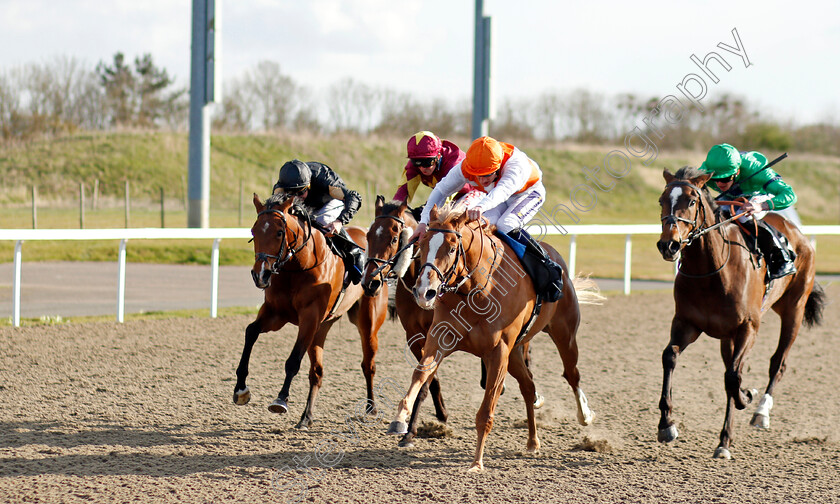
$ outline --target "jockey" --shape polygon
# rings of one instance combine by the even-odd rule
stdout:
[[[796,203],[797,198],[793,190],[773,169],[767,167],[767,158],[759,152],[740,152],[734,147],[728,144],[720,144],[712,147],[700,169],[712,175],[711,181],[708,185],[722,194],[717,199],[732,199],[743,196],[750,200],[741,209],[754,218],[759,230],[757,240],[766,258],[769,278],[774,280],[797,272],[794,264],[795,254],[790,248],[785,237],[780,232],[761,220],[768,211],[778,211],[790,208]]]
[[[468,219],[477,220],[483,216],[492,224],[497,225],[497,233],[515,252],[532,279],[538,295],[552,303],[561,297],[563,287],[561,267],[550,259],[542,247],[525,231],[524,226],[538,212],[545,200],[545,189],[542,183],[542,173],[538,165],[523,152],[512,145],[484,136],[473,141],[463,161],[449,172],[434,188],[423,211],[418,227],[413,236],[422,237],[429,223],[431,208],[435,205],[440,206],[447,197],[460,189],[465,183],[485,194],[480,198],[471,198],[466,202]]]
[[[307,207],[313,209],[311,213],[315,224],[326,234],[333,235],[333,243],[340,251],[343,258],[348,280],[355,284],[360,282],[364,270],[365,252],[349,236],[343,226],[349,222],[361,206],[361,198],[358,192],[348,189],[340,176],[325,164],[317,162],[305,162],[295,159],[284,164],[279,171],[279,178],[273,189],[274,194],[282,192],[297,197]]]
[[[393,199],[410,203],[420,183],[433,189],[437,184],[450,170],[464,159],[465,153],[455,144],[447,140],[442,141],[430,131],[420,131],[410,137],[407,143],[407,153],[408,161],[404,169],[403,182],[396,191]],[[457,192],[456,199],[468,193],[472,188],[466,183]]]

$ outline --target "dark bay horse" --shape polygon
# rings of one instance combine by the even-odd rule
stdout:
[[[403,430],[421,387],[433,378],[438,366],[445,357],[457,350],[469,352],[481,358],[487,368],[487,384],[483,400],[476,417],[477,445],[471,471],[482,471],[484,444],[492,426],[495,407],[508,371],[517,380],[526,405],[528,428],[527,450],[533,452],[539,449],[534,412],[536,393],[532,376],[525,363],[524,354],[514,349],[541,331],[547,332],[555,343],[564,365],[564,376],[575,394],[578,422],[587,426],[594,417],[579,386],[580,376],[577,366],[578,354],[576,334],[580,321],[579,302],[590,302],[600,297],[597,293],[585,289],[579,280],[577,287],[568,279],[564,261],[552,247],[543,244],[550,256],[564,268],[564,291],[561,299],[553,303],[545,302],[530,328],[520,337],[520,333],[530,318],[536,297],[532,283],[522,269],[513,251],[487,228],[475,223],[468,225],[463,206],[445,207],[440,213],[435,205],[431,212],[431,223],[419,245],[422,264],[413,289],[416,302],[425,309],[433,309],[434,317],[423,346],[421,359],[413,374],[411,384],[389,428],[389,432]]]
[[[425,337],[433,321],[433,312],[420,308],[415,301],[410,289],[414,284],[420,260],[414,258],[414,247],[407,244],[409,238],[418,224],[406,202],[386,202],[382,196],[377,196],[375,207],[375,218],[367,233],[368,257],[362,284],[367,294],[373,296],[379,295],[386,283],[386,277],[397,277],[395,297],[396,311],[406,334],[407,345],[416,359],[420,360]],[[429,384],[425,384],[420,392],[404,437],[400,440],[400,446],[411,446],[417,433],[418,411],[420,403],[431,393],[437,419],[445,423],[448,416],[441,393],[439,381],[435,375]]]
[[[298,334],[291,353],[285,364],[285,379],[279,395],[269,406],[269,411],[285,414],[292,380],[298,372],[304,353],[308,353],[310,363],[308,399],[297,428],[308,429],[312,423],[312,409],[324,375],[322,357],[325,339],[330,328],[345,312],[360,333],[363,353],[362,371],[365,376],[369,411],[374,411],[373,380],[375,372],[375,356],[378,346],[378,331],[386,318],[387,300],[386,295],[364,296],[360,285],[349,285],[342,296],[344,269],[343,261],[330,251],[325,236],[313,228],[306,210],[293,204],[294,198],[284,198],[280,195],[272,196],[263,204],[255,193],[254,202],[258,217],[251,230],[254,238],[255,262],[251,272],[256,286],[265,290],[265,299],[255,320],[246,328],[244,349],[238,368],[233,400],[240,406],[250,401],[250,392],[246,384],[250,353],[260,333],[280,330],[287,322],[298,326]],[[348,225],[347,230],[352,239],[362,247],[366,246],[364,229]]]
[[[721,215],[705,186],[711,176],[693,167],[684,167],[674,174],[664,170],[666,185],[660,198],[662,225],[662,233],[657,245],[664,259],[673,262],[681,254],[681,262],[674,284],[675,314],[671,323],[670,340],[662,355],[664,375],[660,406],[661,414],[658,437],[660,442],[672,442],[679,436],[671,415],[672,378],[678,355],[703,332],[720,341],[721,354],[725,367],[724,378],[727,400],[724,424],[714,457],[729,459],[731,454],[733,408],[742,410],[757,396],[758,391],[741,389],[743,366],[757,336],[762,315],[771,307],[780,317],[782,322],[778,346],[770,361],[768,385],[750,424],[768,429],[774,389],[785,369],[785,360],[803,321],[809,326],[820,323],[826,301],[824,291],[815,281],[815,251],[794,224],[777,214],[770,213],[764,219],[787,237],[796,255],[796,274],[772,281],[767,289],[765,283],[766,263],[753,258],[737,225],[723,224],[714,228],[721,220]]]

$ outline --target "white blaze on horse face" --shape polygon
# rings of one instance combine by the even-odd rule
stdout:
[[[444,241],[443,233],[436,233],[430,240],[428,253],[425,262],[428,263],[434,264],[438,252]],[[430,277],[432,269],[427,267],[420,279],[420,285],[418,291],[421,295],[425,295],[425,292],[431,287],[431,281]]]
[[[682,188],[678,187],[674,187],[670,193],[671,211],[672,216],[676,207],[678,199],[682,194],[683,192]]]
[[[271,223],[269,222],[265,222],[263,226],[262,232],[264,233],[268,231],[269,228]]]
[[[377,238],[380,238],[383,232],[383,228],[381,227],[377,228],[375,235]]]

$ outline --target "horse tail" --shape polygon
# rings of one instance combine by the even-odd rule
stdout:
[[[577,276],[572,279],[572,285],[575,291],[579,304],[602,305],[606,298],[606,297],[600,294],[600,289],[595,281],[588,277]]]
[[[804,322],[809,328],[822,323],[824,306],[827,304],[827,297],[825,291],[819,283],[815,282],[812,290],[806,302],[804,314]]]

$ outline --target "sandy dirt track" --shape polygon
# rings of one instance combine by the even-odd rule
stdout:
[[[666,447],[656,441],[663,350],[674,305],[669,291],[610,297],[604,306],[585,306],[579,338],[582,386],[597,417],[591,427],[577,425],[572,393],[562,377],[562,363],[548,337],[539,334],[533,343],[533,372],[547,404],[538,412],[538,432],[543,447],[537,455],[525,454],[524,404],[511,377],[499,405],[485,455],[485,472],[467,474],[475,445],[474,417],[483,393],[478,384],[479,360],[459,352],[444,362],[440,374],[450,417],[444,437],[419,439],[415,448],[398,450],[395,438],[383,434],[395,410],[386,404],[405,392],[412,368],[404,356],[404,335],[398,322],[386,322],[380,335],[376,382],[381,386],[380,418],[359,419],[355,410],[364,396],[359,337],[346,318],[333,328],[325,349],[325,383],[315,409],[316,423],[309,433],[293,430],[306,398],[308,361],[293,385],[290,414],[278,417],[265,409],[281,388],[283,363],[294,339],[295,327],[262,336],[254,348],[249,384],[254,399],[241,408],[231,403],[235,373],[249,317],[185,319],[12,328],[0,328],[0,502],[294,502],[362,502],[777,503],[840,503],[840,341],[838,337],[840,286],[829,285],[826,319],[821,327],[802,331],[789,356],[786,376],[777,388],[769,432],[748,426],[755,405],[737,413],[732,461],[712,460],[724,413],[723,369],[717,341],[704,336],[679,358],[673,398],[680,439]],[[761,390],[766,385],[768,362],[778,340],[778,316],[768,314],[750,358],[744,384]],[[423,409],[423,420],[434,426],[430,402]],[[283,472],[302,463],[312,472]]]

